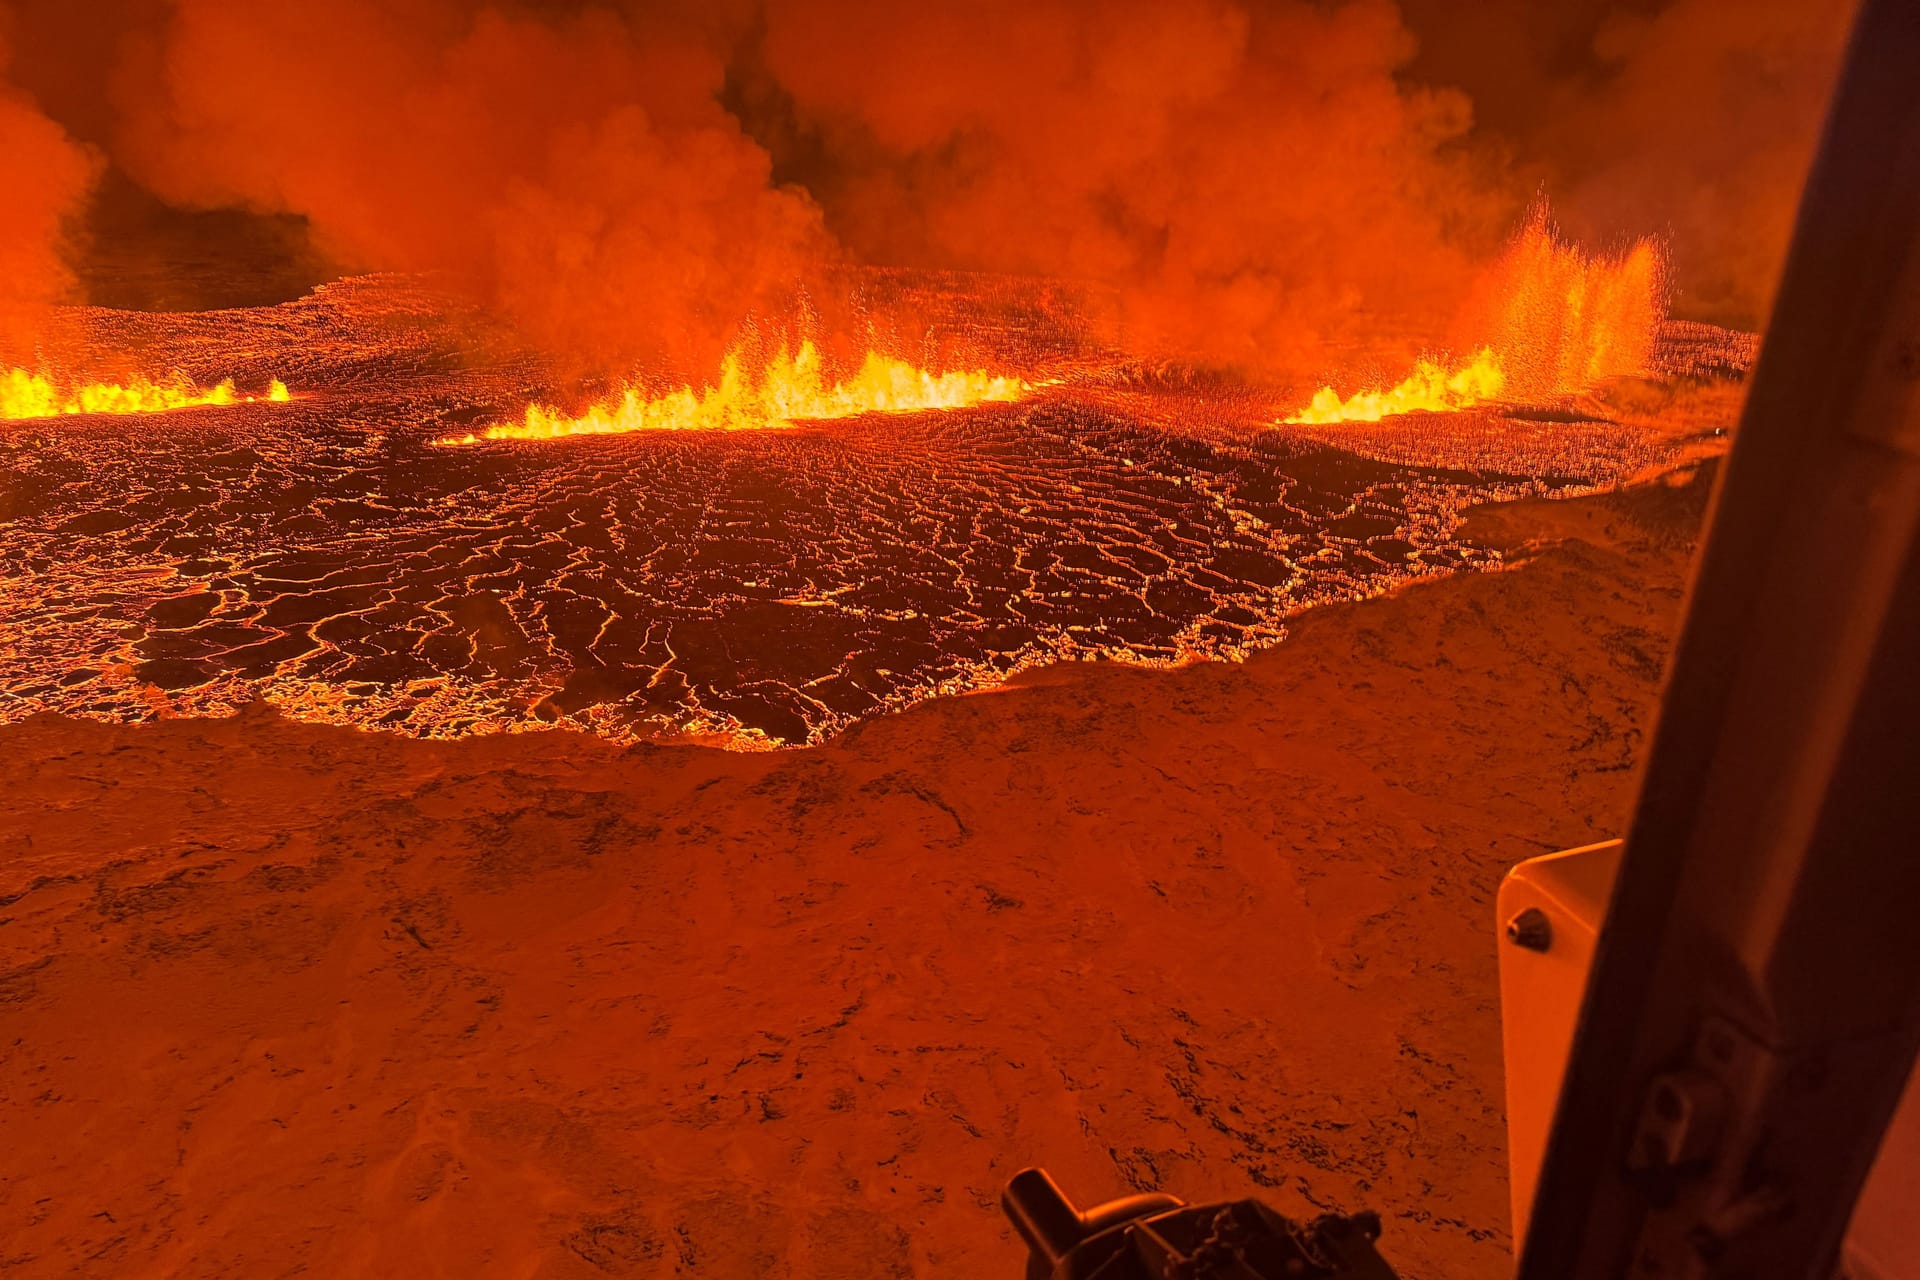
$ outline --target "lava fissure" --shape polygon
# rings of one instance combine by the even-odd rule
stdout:
[[[690,386],[652,398],[629,386],[616,399],[572,416],[549,405],[529,404],[521,422],[494,424],[477,433],[438,439],[438,445],[464,445],[503,440],[548,440],[574,436],[670,430],[719,431],[783,428],[798,422],[842,419],[872,413],[902,413],[952,409],[1022,399],[1034,386],[1020,378],[978,371],[933,373],[872,350],[852,377],[829,383],[820,351],[808,340],[792,354],[782,347],[762,368],[757,378],[747,376],[738,350],[724,360],[719,382],[696,393]]]
[[[1652,367],[1657,336],[1666,318],[1668,269],[1664,247],[1654,238],[1641,239],[1619,254],[1592,254],[1558,237],[1545,203],[1539,201],[1501,259],[1492,267],[1464,311],[1460,326],[1472,337],[1467,358],[1421,357],[1411,375],[1392,387],[1370,387],[1343,398],[1331,385],[1320,388],[1306,406],[1281,421],[1292,426],[1374,421],[1417,412],[1456,412],[1500,401],[1542,403],[1578,395],[1617,378],[1645,376]]]
[[[163,383],[136,376],[121,382],[96,382],[62,385],[47,377],[16,368],[0,375],[0,419],[14,421],[87,414],[120,415],[146,414],[196,407],[222,407],[255,402],[287,403],[293,397],[285,384],[274,378],[263,393],[240,393],[233,379],[225,379],[206,389],[181,376]]]

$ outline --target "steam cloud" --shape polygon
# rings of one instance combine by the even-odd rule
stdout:
[[[479,281],[531,337],[553,350],[617,366],[643,360],[711,370],[727,333],[766,288],[827,255],[829,245],[810,199],[770,182],[770,158],[716,102],[725,69],[706,32],[667,13],[635,17],[592,8],[552,18],[446,0],[176,0],[158,46],[123,70],[121,92],[146,108],[125,114],[117,154],[134,177],[168,200],[199,205],[234,203],[307,215],[325,249],[356,267],[446,271]]]
[[[1695,315],[1739,325],[1761,324],[1792,226],[1804,175],[1823,116],[1852,8],[1845,0],[1680,0],[1656,14],[1620,13],[1603,23],[1593,42],[1600,75],[1565,90],[1543,115],[1534,143],[1554,158],[1567,208],[1577,210],[1581,230],[1617,235],[1636,227],[1665,230],[1672,238],[1683,304]]]
[[[1473,113],[1463,94],[1403,84],[1394,76],[1416,47],[1387,0],[1331,6],[1288,0],[1254,6],[1217,0],[1174,6],[1149,0],[936,0],[905,7],[878,0],[770,0],[766,66],[836,161],[835,181],[822,185],[834,225],[860,256],[1089,277],[1122,289],[1135,339],[1257,364],[1310,347],[1361,320],[1377,330],[1383,316],[1430,313],[1461,286],[1471,250],[1491,248],[1520,204],[1484,178],[1466,146]]]
[[[1437,333],[1542,184],[1570,232],[1604,242],[1669,232],[1681,309],[1734,323],[1757,324],[1772,283],[1849,9],[1787,0],[1581,0],[1541,7],[1524,0],[1191,0],[739,0],[717,5],[688,0],[114,0],[122,33],[105,49],[98,21],[63,62],[59,21],[44,21],[19,78],[134,179],[174,204],[301,213],[329,253],[353,268],[443,271],[473,283],[536,343],[606,372],[654,364],[705,377],[746,313],[775,309],[835,259],[1038,273],[1101,282],[1120,296],[1132,343],[1217,360],[1303,371],[1352,339],[1416,342]],[[19,91],[0,91],[0,149],[19,184],[0,208],[0,306],[16,317],[61,295],[60,229],[93,176],[90,156]],[[82,94],[60,68],[85,62],[101,85]],[[56,0],[0,0],[0,11],[61,12]]]
[[[74,281],[65,252],[66,235],[96,176],[97,160],[6,78],[10,63],[6,32],[0,27],[0,172],[7,175],[5,195],[0,198],[0,366],[28,361],[49,309],[67,295]]]
[[[1399,0],[1423,42],[1410,74],[1461,86],[1475,101],[1482,137],[1509,150],[1518,171],[1551,192],[1557,220],[1576,238],[1605,244],[1657,233],[1671,239],[1676,305],[1685,315],[1748,328],[1762,324],[1854,7],[1852,0],[1570,0],[1548,5],[1531,0]]]

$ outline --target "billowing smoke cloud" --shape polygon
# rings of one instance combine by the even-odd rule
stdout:
[[[1416,46],[1388,0],[1346,3],[1114,0],[768,0],[764,68],[789,98],[798,136],[811,144],[831,224],[861,257],[1084,277],[1122,290],[1134,340],[1246,363],[1287,363],[1353,331],[1441,311],[1462,284],[1472,254],[1493,249],[1529,193],[1490,180],[1467,142],[1473,111],[1463,94],[1407,84],[1396,76]]]
[[[593,8],[550,17],[447,0],[177,0],[157,42],[123,68],[117,157],[132,175],[166,199],[194,205],[239,204],[306,215],[327,251],[361,268],[444,271],[480,283],[531,338],[554,351],[614,368],[646,363],[709,371],[738,319],[830,250],[809,197],[770,182],[770,158],[716,102],[725,67],[706,29],[668,14],[628,15]]]
[[[707,377],[744,315],[783,311],[793,285],[835,260],[1044,273],[1113,287],[1135,346],[1313,374],[1346,345],[1413,346],[1447,333],[1452,311],[1543,185],[1568,233],[1601,244],[1666,233],[1681,313],[1751,325],[1762,319],[1851,6],[1781,0],[1212,0],[536,0],[106,0],[79,16],[65,0],[0,0],[33,19],[38,46],[20,73],[42,105],[166,201],[301,213],[328,254],[353,268],[443,271],[472,282],[536,343],[602,372],[653,364]],[[0,207],[9,254],[25,255],[0,288],[45,302],[63,288],[57,229],[87,183],[86,156],[19,95],[0,95],[0,136],[26,186]]]
[[[66,298],[74,283],[66,252],[67,235],[96,176],[96,158],[39,109],[37,105],[6,78],[10,62],[6,30],[0,26],[0,172],[6,175],[4,194],[0,194],[0,372],[6,365],[31,363],[33,347],[51,307]]]
[[[1670,237],[1677,310],[1692,317],[1745,326],[1762,324],[1854,7],[1852,0],[1579,0],[1544,5],[1533,0],[1399,0],[1422,41],[1411,74],[1461,86],[1475,101],[1483,136],[1511,148],[1527,175],[1547,187],[1562,225],[1581,238],[1604,243],[1653,233]]]
[[[1678,0],[1653,15],[1621,10],[1608,16],[1594,38],[1599,74],[1567,88],[1542,114],[1536,142],[1557,168],[1564,211],[1574,211],[1581,229],[1615,235],[1640,228],[1670,231],[1683,309],[1697,316],[1745,325],[1763,323],[1854,6],[1846,0]]]

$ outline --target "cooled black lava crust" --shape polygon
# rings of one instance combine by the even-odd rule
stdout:
[[[1122,396],[1069,384],[1019,404],[731,434],[662,433],[446,449],[433,440],[515,410],[540,384],[530,365],[480,359],[430,320],[431,304],[393,283],[349,282],[283,307],[183,316],[90,313],[94,339],[203,376],[283,377],[296,402],[121,419],[79,418],[0,425],[0,720],[48,709],[122,719],[222,711],[264,695],[294,716],[440,736],[565,718],[622,739],[694,732],[781,743],[812,741],[880,710],[995,681],[1036,662],[1103,655],[1155,662],[1242,654],[1281,635],[1284,617],[1309,603],[1370,593],[1405,575],[1451,571],[1493,558],[1452,538],[1453,516],[1464,504],[1529,483],[1528,477],[1391,465],[1277,431],[1192,424],[1193,392]]]

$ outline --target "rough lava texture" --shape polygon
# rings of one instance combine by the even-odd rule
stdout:
[[[562,731],[439,743],[287,722],[265,713],[122,728],[44,715],[0,731],[8,785],[0,806],[0,1268],[7,1275],[1018,1276],[1021,1256],[994,1203],[1007,1175],[1042,1161],[1081,1199],[1162,1187],[1192,1199],[1259,1194],[1290,1214],[1372,1205],[1386,1217],[1385,1250],[1409,1276],[1505,1276],[1508,1252],[1493,892],[1511,863],[1620,831],[1709,483],[1683,476],[1610,495],[1482,509],[1471,518],[1515,563],[1305,615],[1287,643],[1246,661],[1153,672],[1107,665],[1058,667],[999,693],[932,702],[805,750],[760,755],[609,744]]]

